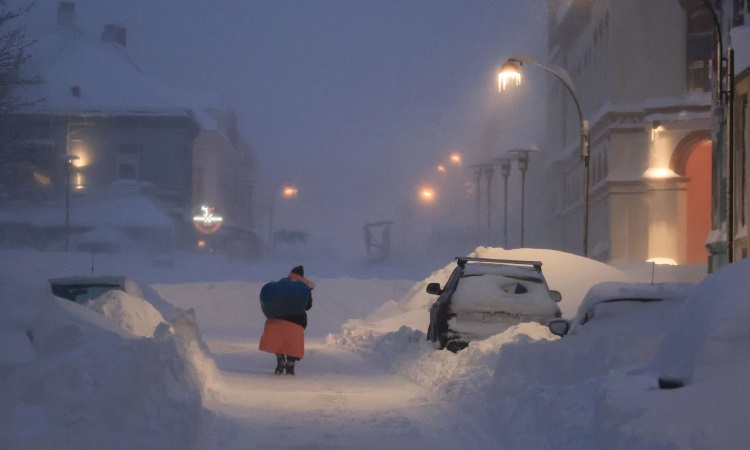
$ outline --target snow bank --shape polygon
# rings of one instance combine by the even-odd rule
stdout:
[[[96,299],[87,302],[84,306],[102,314],[115,322],[122,328],[137,336],[146,337],[154,337],[154,331],[164,320],[161,314],[149,303],[144,299],[129,295],[124,292],[117,290],[113,290],[104,293]]]
[[[638,371],[621,371],[613,376],[603,388],[598,400],[599,424],[598,442],[607,448],[744,448],[750,440],[750,430],[746,425],[750,417],[746,402],[750,397],[750,330],[747,326],[750,316],[750,305],[747,294],[750,290],[750,260],[744,260],[724,267],[708,277],[696,287],[679,312],[652,361]],[[660,390],[657,386],[657,377],[666,377],[686,383],[686,387],[670,390]]]
[[[90,303],[90,308],[52,296],[45,278],[27,260],[2,258],[0,262],[0,343],[3,349],[0,356],[0,448],[191,448],[200,433],[203,412],[202,397],[209,393],[216,367],[202,348],[194,317],[188,311],[170,325],[163,322],[159,313],[144,300],[121,293],[108,294]]]

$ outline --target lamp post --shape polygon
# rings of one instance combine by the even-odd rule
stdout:
[[[510,82],[514,82],[519,86],[521,79],[520,67],[525,63],[537,66],[549,72],[562,82],[573,99],[578,113],[580,124],[580,157],[584,164],[583,189],[583,256],[588,257],[588,234],[589,212],[589,162],[590,158],[589,145],[590,138],[588,121],[584,119],[579,100],[575,94],[572,80],[564,68],[549,66],[528,55],[520,55],[508,59],[501,67],[498,75],[499,91],[505,90]]]
[[[273,237],[273,224],[274,204],[278,193],[281,192],[282,196],[288,198],[293,198],[297,196],[298,191],[291,181],[292,180],[284,179],[278,183],[273,192],[269,208],[269,246],[271,250],[276,246]]]
[[[68,252],[69,250],[70,222],[70,206],[71,176],[71,168],[74,161],[80,158],[76,155],[66,153],[63,157],[65,162],[66,172],[65,203],[65,251]]]
[[[481,218],[481,187],[482,167],[481,165],[477,165],[473,167],[476,181],[476,189],[477,211],[477,232],[476,236],[477,240],[477,244],[479,244],[481,232],[481,228],[480,224]]]
[[[525,178],[529,163],[530,157],[530,153],[538,151],[535,147],[531,149],[525,149],[513,150],[508,152],[517,155],[518,167],[521,173],[521,231],[520,246],[524,248],[525,236]]]
[[[715,105],[721,112],[718,134],[719,139],[712,139],[714,156],[721,154],[721,149],[717,147],[724,127],[725,150],[726,190],[726,209],[727,263],[733,262],[734,220],[734,132],[733,128],[734,122],[734,50],[730,47],[726,47],[726,57],[724,52],[721,27],[719,18],[710,0],[703,0],[703,3],[711,18],[716,38],[716,90],[714,94]],[[719,217],[715,224],[717,228],[721,228],[721,221]],[[721,200],[717,200],[717,211],[720,211]],[[720,187],[717,191],[721,191]]]
[[[496,160],[499,164],[501,170],[501,174],[504,180],[504,222],[503,226],[504,246],[505,249],[508,249],[508,179],[510,175],[511,169],[511,160],[507,158],[500,158]]]
[[[487,244],[491,245],[492,238],[491,227],[491,180],[494,172],[492,164],[484,164],[484,170],[487,181]]]

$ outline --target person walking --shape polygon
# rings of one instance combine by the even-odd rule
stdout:
[[[285,370],[287,375],[295,375],[295,362],[301,360],[304,356],[304,331],[307,326],[307,311],[311,309],[313,300],[311,293],[315,286],[313,282],[305,278],[303,265],[299,265],[293,268],[288,276],[278,281],[268,283],[261,288],[260,298],[261,306],[266,319],[263,332],[259,344],[259,350],[276,354],[277,362],[274,374],[281,375]]]

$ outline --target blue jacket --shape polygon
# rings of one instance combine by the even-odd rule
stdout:
[[[289,278],[282,278],[281,280],[265,284],[262,288],[260,294],[260,300],[262,311],[267,318],[277,318],[289,321],[298,324],[304,328],[307,326],[307,318],[306,311],[312,307],[312,300],[311,289],[304,283],[290,280]]]

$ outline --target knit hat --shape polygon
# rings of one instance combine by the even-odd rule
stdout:
[[[304,277],[304,269],[302,265],[301,265],[294,267],[291,271],[292,274],[294,274]]]

